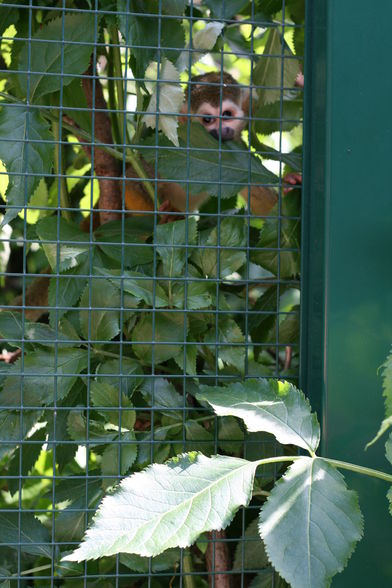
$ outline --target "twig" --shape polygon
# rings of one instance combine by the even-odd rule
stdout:
[[[230,588],[230,575],[227,573],[230,569],[230,558],[228,546],[226,540],[226,534],[224,530],[206,533],[209,540],[206,552],[206,560],[207,570],[209,574],[209,586],[216,588]]]

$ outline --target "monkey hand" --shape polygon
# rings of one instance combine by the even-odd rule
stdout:
[[[178,220],[182,219],[183,217],[178,209],[174,208],[170,201],[171,200],[165,200],[159,208],[159,213],[163,213],[159,222],[159,224],[164,224]],[[174,213],[176,214],[169,214]]]
[[[302,175],[298,173],[289,173],[284,176],[283,181],[285,184],[289,184],[291,186],[284,187],[283,191],[285,195],[286,194],[294,189],[295,186],[302,185]]]

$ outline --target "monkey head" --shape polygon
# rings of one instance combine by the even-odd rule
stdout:
[[[182,112],[188,112],[188,92],[190,92],[190,112],[192,116],[192,120],[203,125],[206,129],[215,139],[224,141],[229,140],[239,140],[248,115],[247,108],[247,95],[231,75],[225,72],[209,72],[192,78],[186,93],[186,97]]]

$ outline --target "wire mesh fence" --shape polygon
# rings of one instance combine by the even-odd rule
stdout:
[[[0,586],[108,586],[261,587],[287,585],[272,571],[257,532],[256,512],[280,472],[276,465],[257,474],[252,504],[240,511],[226,530],[205,534],[189,549],[174,548],[153,559],[127,553],[79,564],[61,561],[79,543],[102,497],[121,479],[153,462],[161,463],[182,452],[199,451],[208,456],[218,452],[249,459],[272,456],[278,451],[271,435],[247,432],[233,416],[218,418],[195,396],[201,384],[216,385],[251,378],[285,378],[297,384],[299,359],[300,229],[304,21],[304,0],[233,1],[121,0],[110,0],[0,3],[0,192],[2,197],[0,327],[1,344],[0,441]]]

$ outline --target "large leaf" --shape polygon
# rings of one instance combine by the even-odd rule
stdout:
[[[79,13],[66,15],[52,20],[45,26],[40,27],[38,32],[34,34],[31,40],[25,42],[20,54],[19,65],[19,83],[24,95],[29,97],[30,101],[35,102],[43,95],[56,91],[72,82],[75,75],[82,74],[87,69],[92,52],[95,32],[94,17],[91,13]],[[62,76],[63,73],[71,75]]]
[[[53,154],[53,146],[50,142],[53,138],[50,132],[48,123],[44,121],[37,110],[31,110],[27,107],[13,104],[2,107],[0,114],[0,159],[4,164],[9,174],[9,182],[6,193],[8,205],[16,208],[8,208],[2,223],[6,224],[16,217],[21,208],[30,201],[43,175],[50,173],[52,168]]]
[[[14,450],[16,446],[29,432],[32,427],[36,424],[42,413],[42,411],[30,411],[23,407],[23,415],[21,411],[17,412],[13,412],[9,409],[0,411],[0,457],[3,457],[6,453]],[[0,403],[3,404],[0,394]]]
[[[133,271],[108,270],[98,269],[98,273],[109,277],[111,284],[121,291],[121,289],[135,297],[137,303],[142,300],[148,305],[157,308],[168,306],[168,298],[163,288],[156,280],[139,272]]]
[[[71,389],[81,371],[87,367],[88,359],[88,350],[69,348],[59,348],[55,352],[44,349],[31,352],[13,364],[8,376],[5,381],[3,389],[0,393],[0,405],[11,407],[18,407],[22,404],[25,408],[38,406],[51,405],[55,398],[59,400],[65,397]]]
[[[174,180],[184,187],[188,185],[191,193],[195,194],[206,191],[212,196],[227,198],[236,194],[251,182],[258,185],[268,185],[277,183],[277,177],[263,166],[259,159],[250,153],[247,147],[237,142],[226,141],[222,146],[207,132],[201,124],[191,123],[190,136],[188,134],[187,125],[181,125],[178,132],[180,144],[180,149],[176,148],[165,138],[161,138],[159,151],[157,152],[155,137],[145,141],[142,151],[143,156],[148,161],[153,162],[157,160],[159,173],[165,179]]]
[[[222,0],[206,0],[205,3],[211,10],[214,17],[221,20],[229,19],[238,14],[241,10],[248,2],[248,0],[225,0],[223,3]]]
[[[184,454],[163,465],[154,465],[122,481],[115,494],[104,499],[95,517],[93,525],[87,532],[85,539],[79,548],[64,559],[72,561],[79,561],[96,558],[121,552],[126,553],[134,553],[144,556],[155,556],[171,547],[185,547],[193,543],[202,532],[223,529],[229,524],[238,508],[248,503],[251,495],[255,470],[255,463],[236,458],[220,456],[208,458],[200,454]]]
[[[89,273],[89,267],[88,258],[82,263],[75,267],[65,271],[62,276],[54,276],[50,279],[48,295],[48,301],[50,309],[49,314],[50,323],[54,328],[57,323],[70,308],[74,307],[79,300],[86,285],[87,281],[87,276]]]
[[[235,551],[233,565],[233,570],[240,572],[243,570],[263,569],[269,566],[268,560],[263,542],[260,537],[258,530],[258,519],[256,518],[247,526],[242,540],[238,542]]]
[[[11,548],[32,555],[41,557],[52,558],[53,555],[51,539],[48,531],[40,521],[31,514],[33,513],[14,510],[0,512],[0,530],[1,542]]]
[[[201,400],[207,401],[219,416],[231,415],[243,419],[249,431],[264,431],[274,434],[278,441],[283,444],[294,444],[312,453],[316,451],[320,437],[320,429],[316,415],[311,413],[310,405],[303,393],[288,382],[264,379],[249,379],[242,383],[236,382],[223,387],[205,386],[200,386],[200,393],[196,396]]]
[[[160,4],[159,0],[118,0],[117,5],[119,25],[121,33],[126,43],[130,48],[132,70],[136,77],[143,78],[145,70],[151,61],[157,61],[165,57],[175,62],[179,54],[179,50],[183,48],[185,43],[185,35],[181,20],[172,18],[165,18],[164,11],[159,16]],[[166,5],[164,1],[162,8]]]
[[[265,544],[268,556],[274,566],[283,578],[287,580],[293,588],[320,588],[329,586],[332,577],[343,569],[357,542],[361,538],[363,523],[356,493],[348,490],[343,477],[337,470],[320,458],[309,458],[303,457],[292,465],[287,472],[277,483],[263,507],[260,516],[260,532]]]

